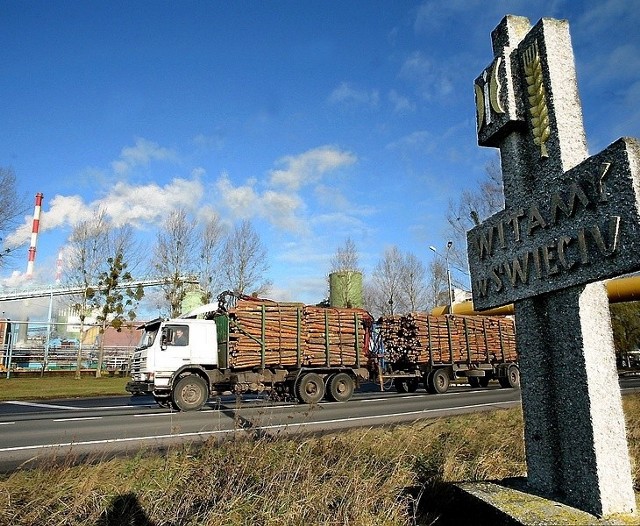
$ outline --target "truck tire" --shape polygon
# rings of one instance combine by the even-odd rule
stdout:
[[[506,376],[499,378],[499,382],[502,388],[520,388],[520,377],[519,368],[515,365],[510,365],[507,370]]]
[[[301,403],[313,404],[319,402],[325,394],[325,387],[322,379],[317,373],[307,373],[298,379],[295,385],[295,395]]]
[[[487,387],[489,383],[490,379],[489,376],[479,377],[479,383],[480,387]]]
[[[408,378],[396,378],[394,381],[394,385],[398,393],[412,393],[416,391],[419,385],[418,379]]]
[[[181,411],[191,411],[201,409],[208,399],[209,395],[209,390],[206,382],[199,376],[195,374],[190,374],[179,379],[172,390],[172,402],[174,407]]]
[[[429,373],[427,380],[427,389],[430,393],[435,394],[440,394],[445,393],[448,389],[450,381],[448,373],[445,369],[437,369]]]
[[[355,383],[352,377],[346,373],[337,373],[337,374],[330,376],[327,382],[326,395],[327,399],[338,402],[346,402],[351,398],[355,389]]]
[[[480,381],[478,377],[474,376],[467,377],[470,387],[474,388],[478,388],[480,385]]]

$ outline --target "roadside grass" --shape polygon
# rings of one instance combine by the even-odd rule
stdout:
[[[64,376],[20,377],[0,378],[0,401],[15,400],[27,400],[82,397],[121,395],[127,395],[125,387],[129,377],[103,377],[99,378],[83,376],[78,380],[71,374]]]
[[[465,517],[463,509],[457,508],[450,482],[500,479],[525,475],[522,414],[520,409],[509,409],[436,419],[420,420],[408,425],[351,430],[346,432],[319,436],[265,436],[255,439],[239,430],[236,438],[222,443],[211,441],[201,446],[176,446],[161,454],[144,450],[133,457],[112,459],[79,465],[72,462],[16,472],[0,477],[0,524],[25,525],[99,525],[134,524],[138,526],[219,525],[382,525],[453,524],[445,519],[455,514],[455,523],[478,522],[479,517]],[[640,460],[640,393],[623,397],[631,457]],[[633,464],[635,487],[640,486],[640,465]]]

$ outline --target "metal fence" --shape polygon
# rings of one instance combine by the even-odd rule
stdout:
[[[13,347],[10,343],[0,346],[0,369],[4,371],[45,370],[45,371],[78,369],[78,349],[68,349],[54,348],[47,351],[43,346],[19,347]],[[128,370],[131,356],[135,347],[105,347],[102,368],[108,370],[119,370],[124,371]],[[89,347],[83,346],[80,355],[80,369],[97,369],[99,348]]]
[[[46,324],[30,322],[28,331],[24,322],[5,320],[0,320],[0,325],[4,325],[0,331],[0,372],[47,371],[59,371],[70,370],[81,369],[97,369],[100,340],[104,336],[98,332],[98,325],[87,325],[82,332],[83,341],[81,345],[79,334],[61,330],[61,323]],[[102,368],[109,371],[125,371],[129,369],[130,359],[137,343],[137,334],[129,330],[117,345],[109,345],[109,338],[105,340]]]

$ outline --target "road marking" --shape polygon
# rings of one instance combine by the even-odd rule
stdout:
[[[244,408],[232,405],[221,404],[225,407],[217,406],[219,405],[206,404],[210,407],[200,412],[205,412],[226,411],[238,409],[242,409]],[[286,404],[282,405],[265,405],[257,408],[259,409],[261,408],[268,409],[278,409],[295,407],[299,407],[301,404]]]
[[[54,419],[51,421],[58,422],[81,421],[88,420],[96,420],[104,418],[100,416],[95,416],[97,417],[74,417],[66,418]]]
[[[75,410],[79,408],[68,406],[58,405],[33,402],[19,401],[5,401],[5,403],[9,404],[35,407],[56,409]]]
[[[78,411],[95,410],[113,410],[131,408],[153,408],[158,407],[154,404],[144,405],[128,405],[108,406],[86,407],[79,407],[59,405],[34,402],[20,401],[5,401],[2,403],[25,406],[53,409],[74,410]]]
[[[251,432],[318,426],[349,421],[372,420],[376,419],[419,415],[423,416],[442,412],[487,407],[511,407],[520,403],[520,401],[505,401],[436,409],[428,409],[392,414],[344,418],[329,420],[310,422],[277,424],[265,426],[257,426],[245,430]],[[228,430],[220,430],[157,435],[150,436],[73,442],[0,448],[0,453],[31,450],[40,450],[53,448],[87,446],[126,443],[156,440],[181,438],[196,437],[203,438],[217,435],[232,434],[245,429],[230,429]]]
[[[199,413],[206,413],[210,412],[215,413],[221,413],[225,411],[232,411],[244,409],[241,407],[226,407],[224,408],[210,407],[204,408]],[[154,413],[144,414],[134,414],[133,417],[149,417],[158,416],[177,415],[182,413],[179,411],[169,411],[165,412]],[[298,404],[292,404],[286,405],[265,406],[265,408],[270,410],[297,407],[300,405]]]
[[[424,393],[420,393],[408,394],[400,396],[397,396],[398,393],[391,391],[386,391],[390,394],[386,397],[382,398],[377,398],[357,400],[359,402],[383,401],[387,401],[395,399],[411,399],[415,400],[417,398],[433,398],[434,394]],[[441,393],[436,396],[440,397],[447,396],[447,397],[456,396],[460,396],[472,391],[465,391],[463,392],[453,392]]]
[[[0,425],[13,425],[17,422],[0,422]]]

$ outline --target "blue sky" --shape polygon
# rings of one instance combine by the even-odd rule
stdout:
[[[35,267],[39,284],[53,281],[57,258],[75,221],[89,217],[96,206],[104,206],[117,222],[129,222],[151,245],[158,225],[175,205],[185,206],[197,214],[218,213],[227,224],[250,218],[268,249],[274,299],[316,302],[324,298],[331,257],[348,236],[355,241],[366,276],[391,244],[416,255],[427,265],[434,256],[428,246],[445,247],[446,205],[464,189],[476,186],[495,150],[477,147],[473,81],[492,60],[490,33],[506,13],[527,16],[535,24],[542,16],[569,19],[590,153],[595,153],[623,135],[640,137],[640,3],[626,0],[487,1],[483,0],[414,1],[134,1],[0,1],[0,166],[14,169],[22,191],[32,203],[36,192],[45,194]],[[19,284],[26,269],[32,212],[21,227],[4,241],[23,252],[0,277],[7,287]]]

